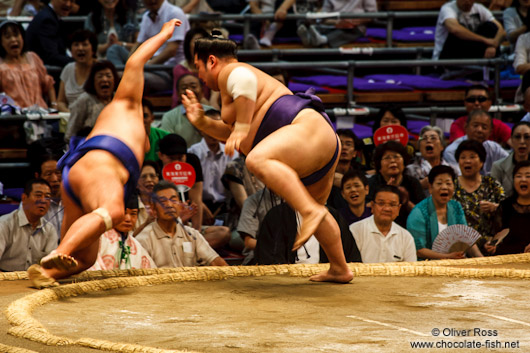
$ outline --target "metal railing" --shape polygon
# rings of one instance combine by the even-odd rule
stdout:
[[[392,33],[394,29],[396,19],[413,19],[438,18],[439,11],[386,11],[384,12],[358,13],[338,13],[340,12],[327,13],[287,14],[285,21],[293,21],[302,20],[311,21],[325,19],[372,19],[385,21],[386,33],[386,46],[390,49],[393,45]],[[190,22],[217,21],[226,22],[234,21],[243,23],[243,34],[246,38],[250,32],[250,25],[252,21],[270,21],[274,20],[274,14],[225,14],[213,13],[211,14],[204,13],[200,14],[187,15]],[[8,19],[17,21],[23,23],[29,23],[33,18],[24,16],[18,17],[0,17],[0,21]],[[87,16],[69,16],[62,18],[65,22],[84,22]],[[502,11],[494,11],[493,13],[496,18],[502,20]],[[141,15],[137,16],[141,19]]]

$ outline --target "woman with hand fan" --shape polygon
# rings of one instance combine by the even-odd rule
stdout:
[[[480,249],[493,234],[493,217],[500,202],[505,199],[504,189],[498,181],[489,176],[484,176],[480,174],[482,168],[486,159],[486,151],[481,142],[473,140],[464,140],[458,147],[455,154],[456,159],[458,162],[462,175],[457,178],[455,184],[455,200],[461,204],[465,214],[468,225],[478,231],[483,237],[478,240],[477,244]]]
[[[514,254],[526,252],[530,252],[530,232],[527,230],[530,229],[530,161],[526,160],[515,164],[513,175],[514,193],[511,197],[501,202],[496,214],[496,229],[500,230],[509,229],[509,232],[504,239],[500,239],[494,243],[491,241],[484,245],[485,250],[491,255]]]
[[[457,251],[449,253],[441,253],[432,250],[432,245],[439,233],[449,226],[458,224],[467,225],[465,214],[460,204],[456,201],[451,199],[454,193],[455,186],[454,185],[455,173],[452,167],[443,165],[439,165],[432,168],[428,176],[430,196],[416,205],[410,214],[407,221],[407,229],[412,235],[415,241],[418,258],[429,259],[458,259],[466,257],[464,251]],[[470,256],[483,256],[475,245],[469,249]]]

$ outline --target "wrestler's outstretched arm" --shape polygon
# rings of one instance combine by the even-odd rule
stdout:
[[[129,58],[126,63],[124,72],[120,84],[117,89],[114,99],[118,100],[122,99],[126,99],[136,103],[141,101],[143,95],[144,79],[143,74],[144,66],[152,57],[155,53],[173,34],[175,26],[181,26],[181,21],[177,19],[172,19],[164,24],[160,32],[154,36],[143,42]]]
[[[185,94],[181,95],[182,103],[186,110],[186,116],[189,121],[193,125],[199,130],[212,137],[222,142],[227,140],[231,133],[230,127],[220,120],[215,120],[208,118],[204,115],[204,109],[192,91],[187,89]]]

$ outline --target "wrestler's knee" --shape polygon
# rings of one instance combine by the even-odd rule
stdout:
[[[261,153],[256,151],[252,151],[247,155],[246,160],[246,165],[249,171],[259,179],[259,178],[263,176],[264,166],[264,162],[268,159]]]
[[[112,205],[106,205],[105,207],[101,207],[91,212],[101,217],[101,218],[106,230],[114,228],[118,224],[122,222],[125,216],[125,212],[123,207]]]

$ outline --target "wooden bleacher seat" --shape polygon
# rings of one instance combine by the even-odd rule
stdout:
[[[7,159],[25,159],[27,155],[27,149],[23,148],[0,148],[0,160]]]

